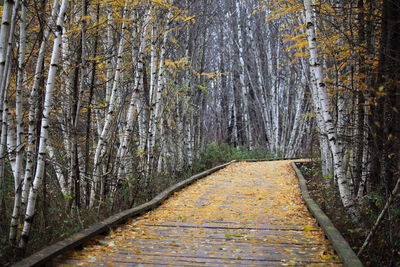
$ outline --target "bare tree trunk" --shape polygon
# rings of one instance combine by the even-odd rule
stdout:
[[[155,76],[156,69],[153,62],[151,63],[153,67],[153,77],[150,79],[155,79],[152,83],[153,87],[151,89],[151,100],[150,117],[148,139],[148,173],[151,173],[152,168],[155,167],[155,163],[158,158],[155,157],[155,148],[156,140],[158,140],[161,121],[160,118],[162,110],[162,92],[164,91],[165,81],[164,72],[165,68],[164,64],[166,49],[166,44],[168,36],[169,30],[169,21],[172,15],[170,10],[166,17],[163,36],[159,58],[159,65]],[[155,34],[154,27],[153,28],[153,34]],[[154,43],[154,36],[153,41]]]
[[[19,221],[21,210],[23,180],[23,164],[24,144],[23,109],[22,103],[23,95],[23,88],[25,84],[24,77],[25,65],[26,35],[26,8],[25,4],[21,4],[20,29],[20,34],[18,58],[17,89],[16,87],[16,129],[17,133],[16,138],[16,154],[15,187],[15,197],[13,213],[11,221],[9,238],[10,244],[15,245],[17,229]]]
[[[335,168],[335,175],[337,178],[340,195],[343,205],[353,220],[357,221],[359,216],[351,193],[349,180],[344,171],[343,161],[343,157],[339,147],[338,146],[338,139],[331,114],[330,113],[330,104],[323,76],[323,71],[317,50],[317,46],[315,29],[316,25],[315,13],[310,0],[304,0],[304,4],[306,17],[307,33],[307,37],[309,45],[310,57],[310,66],[312,74],[312,81],[315,86],[317,92],[318,98],[321,103],[321,111],[330,146],[332,151]]]
[[[137,53],[137,57],[133,58],[134,61],[136,61],[135,75],[129,107],[126,117],[126,124],[125,129],[123,133],[123,137],[117,153],[119,166],[118,168],[117,175],[118,179],[123,179],[127,175],[126,170],[129,164],[129,160],[126,159],[127,154],[129,149],[128,145],[133,131],[134,122],[138,116],[138,112],[144,112],[140,110],[142,107],[140,99],[141,99],[140,91],[142,86],[141,82],[143,78],[143,55],[146,43],[146,36],[147,26],[150,20],[150,16],[149,12],[144,16],[143,27],[139,35],[137,36],[133,36],[134,38],[138,38],[140,43]],[[143,134],[141,129],[138,134]]]
[[[12,22],[12,14],[14,9],[15,11],[14,4],[14,0],[7,0],[5,1],[4,1],[2,18],[2,22],[0,30],[0,81],[2,81],[4,76],[4,72],[6,65],[6,59],[8,48],[8,43],[10,34],[10,30]],[[4,100],[5,89],[2,86],[0,93],[0,104],[1,106]]]
[[[237,26],[238,36],[237,44],[239,52],[239,64],[240,68],[239,73],[240,88],[240,92],[242,100],[243,110],[243,118],[244,138],[247,142],[248,149],[252,149],[252,141],[250,121],[249,103],[248,103],[250,95],[249,94],[249,90],[245,82],[245,76],[244,72],[246,67],[245,65],[243,51],[243,36],[241,22],[241,5],[239,0],[236,0],[236,22]]]
[[[0,149],[0,176],[3,177],[5,168],[5,159],[7,152],[7,137],[8,111],[5,110],[8,109],[7,98],[7,91],[9,84],[11,73],[11,68],[12,52],[14,45],[14,34],[18,12],[19,6],[19,1],[17,0],[14,6],[14,1],[7,1],[6,4],[3,16],[2,28],[1,29],[0,38],[3,38],[2,34],[4,30],[4,38],[7,38],[5,44],[3,44],[3,40],[0,39],[0,42],[3,47],[4,48],[0,47],[0,120],[1,130],[0,134],[1,138]],[[7,21],[11,18],[4,18],[7,16],[8,8],[12,8],[11,21]],[[15,194],[20,194],[19,186],[16,186]],[[16,185],[19,184],[19,177],[15,177]],[[20,200],[19,195],[16,200],[18,201]]]
[[[121,36],[119,45],[118,50],[117,61],[115,74],[108,108],[103,128],[98,140],[95,152],[94,159],[93,182],[91,190],[90,199],[90,207],[93,207],[97,198],[97,192],[99,188],[99,184],[104,178],[102,177],[101,168],[102,159],[104,155],[105,149],[109,141],[112,122],[115,117],[117,101],[116,101],[118,93],[119,86],[122,69],[123,58],[122,57],[125,45],[126,25],[123,21],[121,32]],[[125,19],[127,15],[127,8],[125,3],[123,15],[123,19]]]
[[[29,238],[35,212],[36,202],[39,189],[42,184],[44,173],[46,150],[48,138],[48,132],[50,115],[55,78],[58,68],[58,63],[60,55],[62,34],[62,28],[64,21],[64,16],[66,12],[68,1],[66,0],[62,0],[56,23],[55,39],[54,41],[52,54],[46,86],[42,121],[40,133],[40,137],[35,177],[33,181],[33,185],[30,190],[23,228],[19,245],[23,250],[26,246]]]

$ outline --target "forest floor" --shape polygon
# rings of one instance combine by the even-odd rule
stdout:
[[[357,247],[363,240],[362,234],[360,229],[352,223],[345,210],[341,202],[340,196],[335,186],[332,185],[332,179],[322,177],[322,174],[319,173],[319,168],[312,162],[306,162],[301,164],[300,168],[306,180],[307,186],[311,196],[331,220],[339,231],[343,234],[345,238],[354,249],[357,249]]]
[[[287,266],[299,265],[316,266],[342,266],[329,243],[302,201],[298,183],[289,161],[271,161],[252,163],[235,163],[226,168],[215,173],[176,193],[158,208],[116,229],[108,235],[96,239],[81,250],[76,250],[54,262],[58,266],[130,266],[138,264],[183,266],[187,265],[196,266],[252,265]]]
[[[375,194],[371,193],[365,196],[359,207],[362,214],[361,220],[364,224],[354,224],[348,216],[342,204],[338,190],[333,184],[332,178],[324,178],[320,172],[320,165],[316,162],[306,162],[301,164],[300,168],[306,180],[308,189],[311,196],[331,220],[335,226],[342,234],[356,253],[361,246],[385,203],[384,199],[378,198],[379,194]],[[360,258],[365,266],[400,266],[400,245],[398,240],[396,244],[390,244],[390,239],[387,221],[374,236],[371,243]],[[393,221],[399,218],[399,209],[396,208],[392,211]],[[392,249],[395,253],[390,253]],[[392,231],[396,231],[394,228]]]

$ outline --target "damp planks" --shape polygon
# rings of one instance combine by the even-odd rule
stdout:
[[[105,236],[99,236],[82,249],[74,251],[53,261],[52,266],[158,266],[162,265],[179,266],[232,266],[237,265],[262,266],[342,266],[340,259],[336,256],[330,243],[326,238],[302,200],[296,176],[290,165],[291,161],[271,161],[267,162],[236,162],[176,193],[156,209],[134,219]]]

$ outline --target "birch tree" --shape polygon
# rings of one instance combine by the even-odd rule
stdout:
[[[101,190],[99,183],[104,183],[102,176],[101,163],[105,147],[109,141],[109,137],[111,129],[111,124],[115,114],[116,110],[116,104],[118,91],[120,84],[120,80],[123,60],[122,55],[124,51],[126,30],[126,23],[123,21],[121,31],[121,37],[119,42],[117,58],[116,69],[114,75],[109,104],[102,131],[99,137],[96,149],[94,156],[93,184],[91,188],[90,199],[90,205],[92,208],[95,204],[96,197],[98,193],[97,190]],[[127,8],[125,2],[125,5],[122,18],[125,19],[127,15]]]
[[[26,247],[29,237],[33,219],[35,213],[35,209],[38,191],[41,185],[44,174],[44,169],[46,153],[46,147],[48,140],[48,136],[49,118],[52,105],[52,98],[53,94],[55,77],[57,73],[58,66],[61,47],[62,32],[62,28],[64,20],[64,16],[66,11],[68,2],[67,0],[63,0],[61,3],[57,18],[54,43],[47,81],[46,84],[44,105],[41,125],[37,162],[35,175],[32,186],[29,193],[23,228],[19,245],[19,247],[24,248]]]
[[[312,74],[312,81],[315,92],[313,92],[321,103],[321,113],[325,129],[327,134],[330,147],[332,152],[335,170],[335,175],[337,178],[340,195],[344,206],[351,216],[353,220],[357,220],[359,216],[352,197],[350,187],[350,181],[346,176],[344,170],[343,155],[340,150],[338,143],[338,139],[335,127],[334,126],[332,116],[330,112],[330,104],[323,75],[322,65],[318,55],[315,29],[316,25],[315,12],[313,9],[311,1],[307,0],[304,0],[304,4],[307,30],[307,37],[309,45],[310,59],[310,66]]]
[[[20,27],[20,32],[18,56],[18,67],[16,91],[16,133],[14,136],[10,136],[9,139],[13,139],[16,138],[15,143],[15,154],[16,154],[14,175],[15,183],[15,196],[13,212],[11,222],[9,239],[11,244],[15,244],[16,234],[20,216],[22,198],[23,176],[23,165],[24,147],[23,143],[24,139],[23,108],[23,88],[25,85],[25,64],[26,42],[27,42],[26,35],[26,7],[23,2],[21,6]]]

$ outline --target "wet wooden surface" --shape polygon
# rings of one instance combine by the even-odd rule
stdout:
[[[298,183],[289,161],[270,161],[272,162],[235,163],[203,179],[175,194],[155,210],[135,219],[104,237],[98,237],[80,251],[75,250],[67,256],[62,257],[53,262],[52,266],[158,266],[162,265],[179,266],[235,266],[239,265],[258,266],[342,266],[331,245],[308,211],[301,199]]]

